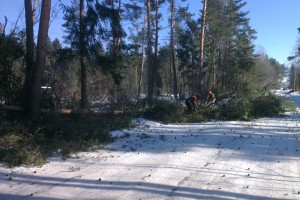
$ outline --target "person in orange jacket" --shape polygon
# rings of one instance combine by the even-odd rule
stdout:
[[[185,103],[187,107],[188,111],[188,112],[197,111],[197,101],[200,100],[202,101],[201,97],[202,99],[202,97],[200,93],[197,94],[192,96],[191,96],[185,99]]]

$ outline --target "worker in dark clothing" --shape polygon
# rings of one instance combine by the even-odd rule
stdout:
[[[192,96],[187,98],[186,100],[185,98],[185,103],[187,107],[188,111],[188,112],[197,111],[197,101],[200,100],[202,101],[201,97],[202,98],[201,94],[198,93],[198,94]]]

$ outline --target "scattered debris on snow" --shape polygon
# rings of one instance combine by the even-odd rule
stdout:
[[[139,118],[134,120],[135,128],[110,132],[116,138],[115,142],[108,145],[101,149],[80,153],[73,157],[65,160],[56,157],[50,158],[48,163],[41,167],[22,167],[8,168],[0,165],[0,199],[25,199],[29,198],[46,199],[169,199],[300,199],[300,125],[298,113],[292,113],[288,116],[277,118],[262,118],[250,122],[230,121],[214,121],[196,124],[163,124]],[[290,98],[300,107],[300,95],[293,93],[280,93]]]

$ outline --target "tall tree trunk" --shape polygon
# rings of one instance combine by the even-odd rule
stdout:
[[[145,55],[144,50],[145,39],[146,31],[146,15],[144,15],[144,21],[143,34],[142,49],[142,61],[141,68],[139,76],[138,87],[138,95],[136,96],[140,97],[141,95],[141,91],[142,79],[144,68],[145,57],[144,53]]]
[[[297,77],[296,79],[297,75],[297,71],[295,67],[294,69],[293,80],[293,91],[296,91],[296,81]]]
[[[113,33],[112,34],[113,40],[112,51],[112,55],[118,55],[119,49],[120,51],[121,37],[119,31],[120,31],[119,28],[121,17],[121,0],[119,0],[118,7],[118,14],[116,18],[113,18],[117,21],[113,21],[112,24]],[[114,12],[115,10],[114,0],[111,0],[111,8]]]
[[[168,92],[170,95],[173,91],[173,86],[172,82],[173,84],[172,76],[173,72],[172,74],[172,58],[171,53],[170,51],[169,62],[169,71],[168,75],[169,73],[168,80]],[[171,46],[170,49],[171,51]]]
[[[116,40],[117,42],[116,35],[116,24],[114,20],[112,20],[112,26],[111,24],[112,28],[112,36],[113,40],[112,43],[113,41],[111,53],[113,57],[116,53],[117,44]],[[110,5],[111,3],[111,9],[114,11],[115,10],[114,5],[114,0],[111,0]]]
[[[117,19],[119,24],[121,24],[121,0],[119,0],[118,15],[118,19]],[[119,37],[117,39],[116,49],[119,53],[120,49],[121,41],[121,37],[119,34]]]
[[[34,25],[35,22],[36,12],[37,8],[38,0],[34,0],[33,8],[32,15],[32,19]]]
[[[173,94],[175,99],[177,99],[178,92],[177,75],[176,70],[175,57],[174,40],[174,19],[175,5],[174,0],[171,0],[171,30],[170,41],[171,59],[172,66],[173,72]]]
[[[120,53],[120,47],[121,41],[120,28],[121,12],[121,0],[119,0],[118,7],[118,13],[116,17],[113,21],[112,24],[112,35],[113,39],[112,50],[112,55],[114,58],[115,59],[119,59],[118,57]],[[117,89],[119,88],[114,82],[114,91],[113,96],[115,104],[117,101],[117,93],[118,95]],[[114,0],[111,0],[111,7],[114,12],[115,10]]]
[[[24,86],[24,105],[25,109],[28,113],[29,115],[30,102],[30,98],[31,94],[30,90],[30,86],[32,78],[32,73],[34,66],[34,40],[33,21],[33,16],[31,0],[24,0],[25,9],[26,29],[26,70]]]
[[[205,69],[204,68],[204,55],[205,37],[206,22],[207,6],[207,0],[203,0],[202,17],[201,28],[201,32],[200,49],[200,56],[199,71],[199,75],[200,85],[199,83],[200,88],[199,89],[203,92],[204,76],[203,74]]]
[[[156,4],[155,17],[155,44],[154,51],[153,68],[153,75],[152,75],[154,79],[154,88],[158,87],[157,86],[157,80],[158,76],[157,69],[157,63],[158,47],[159,30],[159,11],[158,13],[159,9],[159,5],[158,0],[156,0]]]
[[[151,22],[152,24],[151,15],[151,9],[150,0],[148,0],[146,1],[147,13],[147,53],[148,75],[148,92],[147,90],[148,97],[148,101],[151,106],[153,102],[153,89],[154,84],[153,75],[153,71],[152,52],[152,46]]]
[[[80,108],[84,110],[85,108],[86,110],[88,106],[87,91],[87,85],[86,68],[85,61],[84,61],[86,53],[86,48],[84,38],[85,34],[84,27],[84,0],[80,0],[80,26],[79,45],[80,57],[81,75],[81,97]]]
[[[50,19],[51,1],[52,0],[43,0],[42,3],[41,16],[40,20],[38,36],[37,49],[36,61],[35,66],[33,70],[33,73],[31,85],[31,94],[30,109],[30,113],[31,121],[34,123],[38,120],[39,116],[39,108],[41,89],[41,83],[44,71],[46,58],[47,49],[48,33]],[[32,16],[29,17],[32,19]]]

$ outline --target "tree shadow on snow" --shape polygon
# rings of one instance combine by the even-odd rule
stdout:
[[[147,125],[133,129],[134,130],[123,131],[123,135],[120,135],[114,143],[110,144],[108,148],[118,151],[131,152],[147,152],[157,154],[169,152],[180,152],[185,153],[195,148],[204,149],[214,149],[217,151],[226,151],[239,154],[244,154],[242,159],[268,161],[273,162],[278,160],[295,159],[300,156],[300,123],[293,118],[289,117],[283,118],[266,118],[257,120],[250,122],[241,122],[219,121],[197,124],[173,124],[165,125],[163,124]]]
[[[155,197],[167,199],[176,197],[178,198],[201,199],[209,199],[222,200],[235,198],[236,199],[254,199],[275,200],[277,198],[248,194],[235,193],[235,192],[222,191],[221,188],[218,190],[203,189],[192,187],[175,186],[166,184],[160,184],[137,181],[128,181],[92,180],[80,178],[73,178],[67,179],[55,177],[49,177],[30,175],[15,174],[15,177],[11,180],[11,184],[33,185],[32,184],[37,185],[36,189],[27,189],[28,195],[12,194],[6,194],[4,190],[0,192],[0,199],[23,199],[27,197],[31,199],[48,200],[54,200],[65,199],[64,194],[54,193],[59,197],[42,196],[41,190],[51,192],[52,189],[59,191],[62,189],[68,193],[68,190],[71,194],[73,188],[82,189],[81,191],[89,190],[92,197],[97,196],[98,199],[105,199],[105,195],[104,191],[111,191],[110,195],[115,193],[113,192],[121,192],[108,197],[111,198],[123,198],[117,195],[117,194],[122,195],[134,192],[137,196],[146,198],[150,194]],[[78,198],[84,195],[77,190],[78,194],[74,193],[72,194]],[[6,174],[0,173],[1,178]],[[86,195],[83,199],[90,199]],[[42,190],[38,187],[44,188]]]

